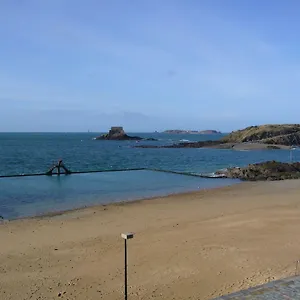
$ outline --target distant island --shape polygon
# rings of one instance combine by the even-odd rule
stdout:
[[[300,124],[267,124],[269,125],[251,126],[244,129],[231,132],[230,134],[218,140],[210,140],[194,142],[186,142],[169,145],[159,146],[145,146],[143,147],[160,148],[213,148],[222,149],[245,150],[260,150],[264,149],[268,150],[279,149],[290,149],[295,146],[300,146]]]
[[[181,130],[178,129],[174,130],[167,130],[162,133],[175,134],[221,134],[221,132],[214,130],[205,130],[201,131],[191,130]]]

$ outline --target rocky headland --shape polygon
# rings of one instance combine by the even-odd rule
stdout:
[[[221,139],[224,143],[234,143],[257,142],[272,145],[283,145],[287,146],[300,145],[300,124],[275,124],[271,125],[251,126],[241,130],[235,131]]]
[[[212,148],[223,149],[246,150],[262,150],[289,149],[294,146],[300,146],[300,124],[284,124],[282,125],[269,125],[253,126],[240,130],[231,132],[230,134],[218,140],[211,140],[195,142],[185,142],[169,145],[158,146],[152,145],[153,146],[145,145],[139,147],[164,148]]]
[[[300,162],[288,163],[279,162],[275,161],[268,161],[264,162],[255,164],[251,164],[245,167],[241,167],[229,168],[225,170],[219,171],[214,174],[221,175],[226,178],[238,179],[248,181],[256,181],[265,180],[272,181],[276,180],[295,179],[300,179]]]

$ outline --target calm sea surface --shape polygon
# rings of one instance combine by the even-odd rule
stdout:
[[[106,170],[140,168],[149,168],[200,173],[211,173],[219,169],[234,166],[241,166],[257,162],[268,160],[290,161],[291,157],[296,161],[300,161],[300,151],[271,150],[263,151],[243,151],[208,149],[152,149],[132,148],[138,144],[165,144],[188,140],[193,141],[221,138],[221,135],[180,135],[131,133],[144,137],[154,137],[160,141],[154,142],[142,141],[138,143],[134,141],[97,141],[92,139],[99,134],[87,133],[0,133],[0,175],[43,173],[55,162],[61,158],[72,171]],[[207,179],[146,171],[127,171],[129,172],[85,174],[55,177],[0,178],[0,215],[8,219],[28,216],[100,203],[105,203],[143,198],[232,184],[234,181],[223,179]]]

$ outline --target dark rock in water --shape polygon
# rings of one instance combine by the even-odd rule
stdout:
[[[190,142],[184,142],[176,144],[166,145],[147,145],[135,146],[138,148],[202,148],[221,149],[244,150],[278,150],[283,149],[287,150],[292,148],[290,146],[282,145],[278,145],[266,144],[257,142],[235,143],[226,143],[222,141],[216,141],[206,140],[208,141]]]
[[[177,144],[170,145],[168,146],[164,146],[164,148],[198,148],[209,147],[216,146],[221,144],[223,143],[219,141],[207,140],[207,141],[189,142],[185,142]]]
[[[96,140],[143,140],[143,138],[136,136],[128,136],[123,129],[123,127],[111,127],[109,133],[96,137]]]
[[[146,145],[136,146],[139,148],[196,148],[213,147],[222,145],[224,143],[221,141],[217,141],[207,140],[209,141],[190,142],[184,142],[176,144],[168,145],[161,145],[163,146],[155,145]]]
[[[219,171],[215,174],[223,174],[225,177],[230,178],[239,179],[248,181],[271,180],[300,179],[300,162],[290,163],[285,163],[274,161],[268,161],[264,162],[255,164],[251,164],[246,167],[241,168],[235,167],[237,168],[229,168],[224,171]]]

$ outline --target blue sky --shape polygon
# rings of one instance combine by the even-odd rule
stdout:
[[[195,129],[214,129],[228,131],[246,126],[267,123],[298,123],[300,107],[300,42],[299,38],[300,20],[300,1],[254,0],[129,0],[0,0],[0,131],[107,131],[111,125],[123,125],[127,131],[150,131],[174,128]]]

